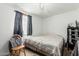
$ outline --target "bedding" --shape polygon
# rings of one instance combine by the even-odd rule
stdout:
[[[55,34],[51,34],[53,35],[47,35],[35,36],[31,36],[24,39],[26,39],[25,42],[26,47],[31,49],[42,54],[49,56],[61,56],[61,53],[63,45],[63,40],[64,42],[63,37],[60,37],[62,36]]]

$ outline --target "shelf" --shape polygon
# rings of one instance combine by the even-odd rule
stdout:
[[[68,41],[74,41],[72,42],[75,46],[75,43],[73,43],[77,40],[76,37],[79,37],[79,29],[78,29],[75,27],[70,27],[68,28],[67,29],[68,37]],[[68,44],[69,44],[69,43],[68,42]]]
[[[73,36],[75,36],[75,34],[70,34]]]

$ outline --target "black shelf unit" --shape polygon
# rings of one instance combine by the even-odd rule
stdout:
[[[75,45],[77,41],[77,38],[79,38],[79,28],[75,27],[72,27],[68,26],[67,31],[67,47],[73,50]]]

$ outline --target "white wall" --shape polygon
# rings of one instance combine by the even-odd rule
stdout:
[[[0,55],[7,55],[9,53],[8,50],[8,42],[13,33],[14,25],[15,14],[14,10],[18,9],[17,10],[19,9],[14,7],[13,7],[6,4],[0,4]],[[33,35],[37,35],[41,34],[41,26],[42,22],[41,24],[41,18],[40,18],[37,16],[33,15],[32,21],[33,23]]]
[[[0,4],[0,55],[6,55],[8,52],[8,41],[12,35],[13,31],[14,22],[14,18],[15,12],[14,14],[13,8],[7,6],[3,4]]]
[[[46,18],[43,22],[43,34],[51,33],[55,33],[60,35],[64,37],[66,41],[67,35],[67,27],[69,23],[75,23],[76,18],[79,22],[79,10],[74,10],[76,11],[73,11],[61,14],[54,16],[50,16],[52,17]]]
[[[32,18],[33,30],[33,35],[41,35],[42,33],[42,19],[40,17],[33,15],[32,14]]]

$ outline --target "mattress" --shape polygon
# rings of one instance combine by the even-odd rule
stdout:
[[[46,55],[60,56],[61,55],[61,51],[63,46],[63,40],[64,38],[59,35],[55,34],[50,34],[52,35],[47,35],[33,36],[28,37],[24,38],[26,39],[25,43],[26,47],[27,47],[35,51],[43,54]]]

